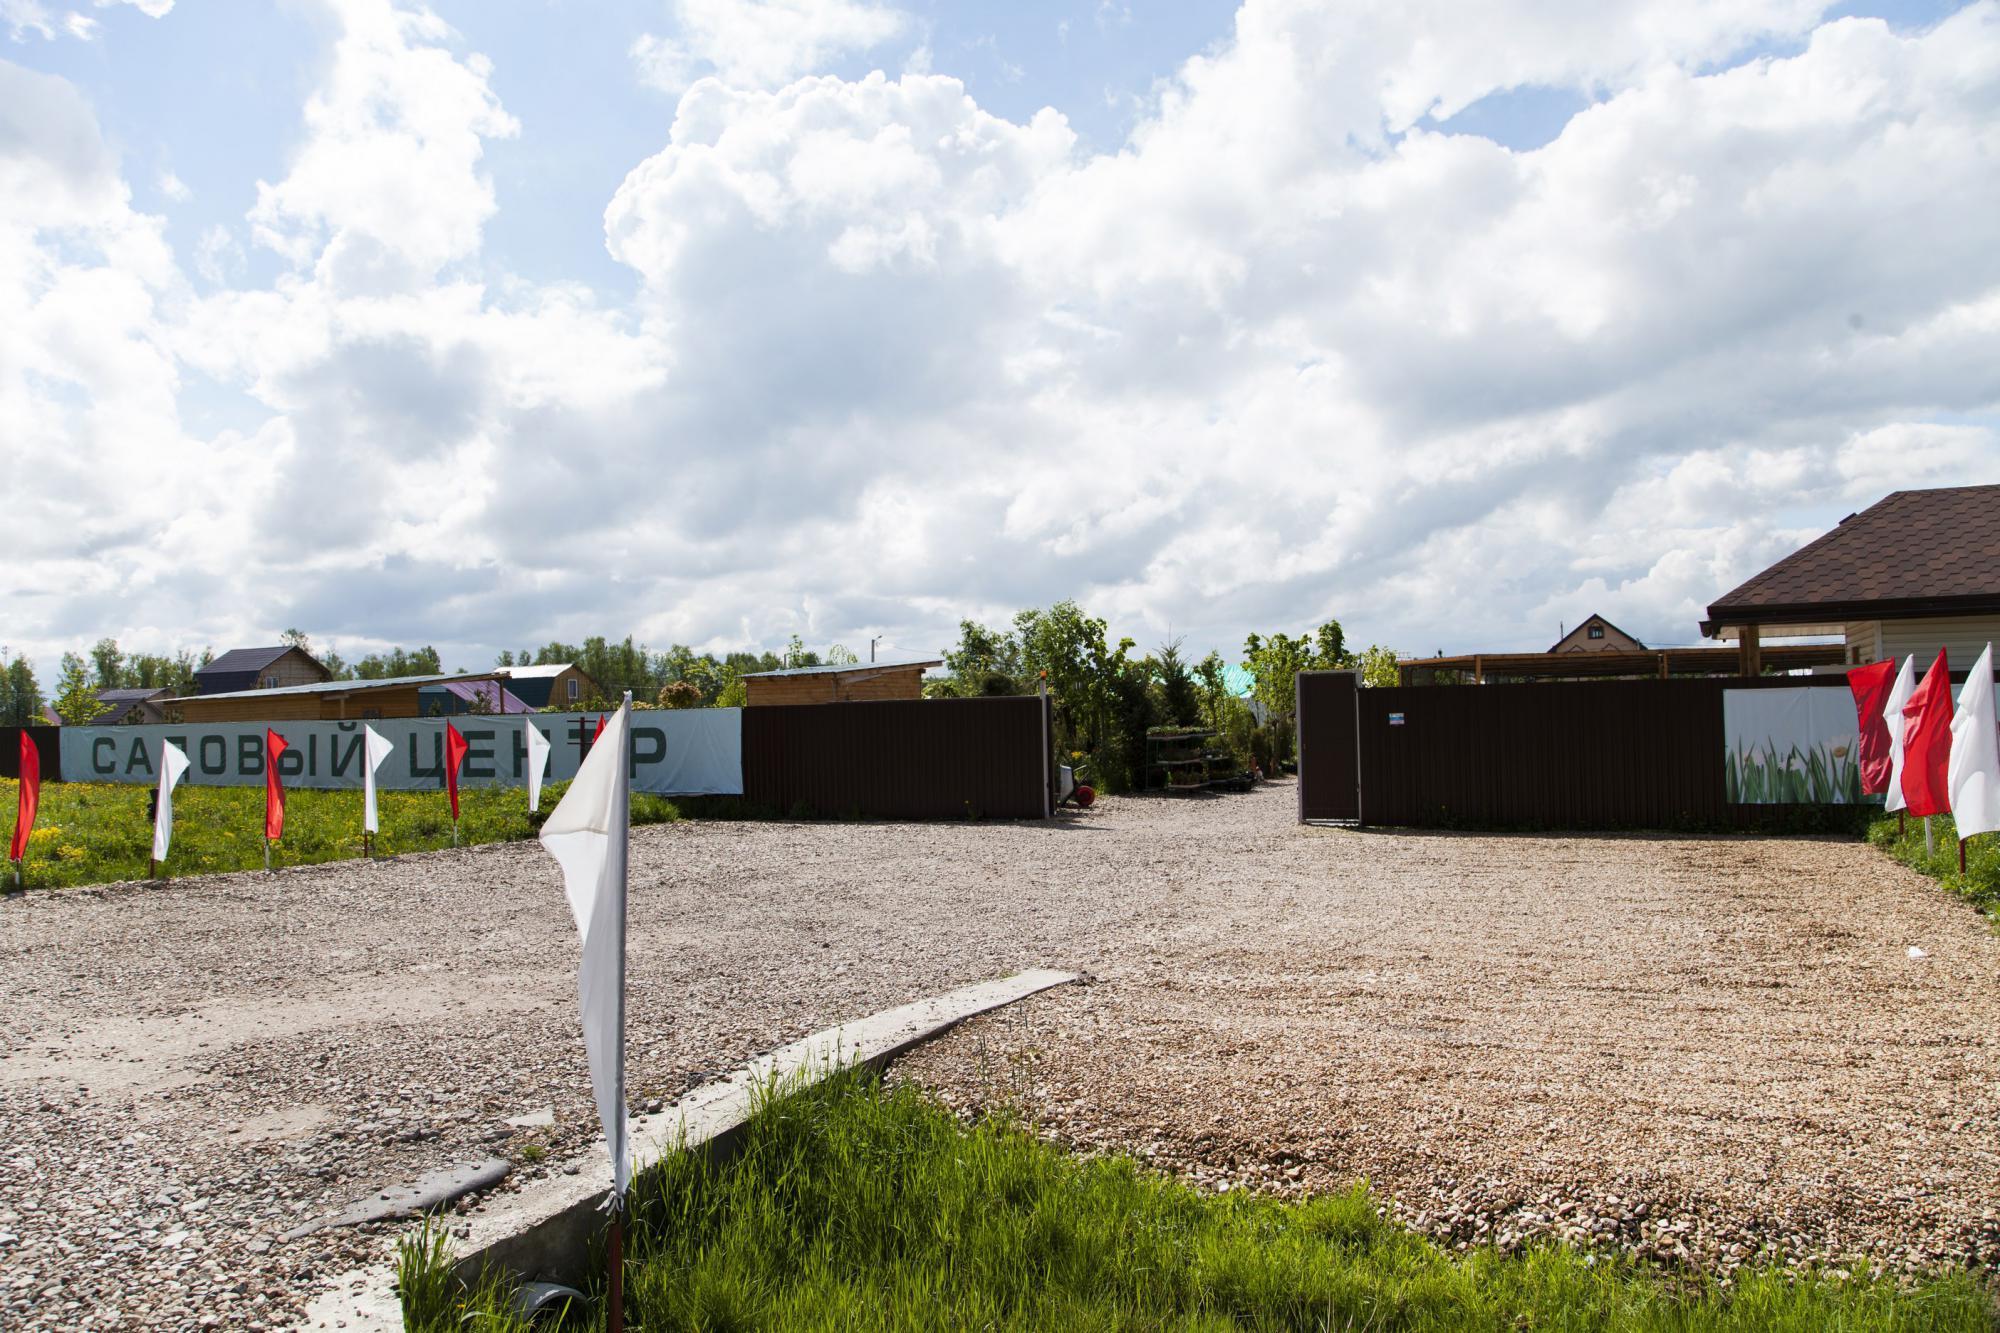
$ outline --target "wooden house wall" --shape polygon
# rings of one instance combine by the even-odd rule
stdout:
[[[859,679],[839,673],[822,673],[747,679],[746,704],[756,706],[922,699],[921,666],[901,670],[888,670]]]

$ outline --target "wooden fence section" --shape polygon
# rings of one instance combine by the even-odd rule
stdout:
[[[1799,807],[1730,805],[1724,798],[1724,690],[1813,687],[1848,691],[1844,676],[1567,682],[1378,688],[1360,690],[1361,819],[1365,824],[1434,827],[1461,825],[1561,829],[1651,829],[1747,826]]]
[[[783,814],[896,819],[1040,819],[1046,813],[1051,765],[1044,701],[1035,696],[952,700],[861,701],[827,705],[782,705],[743,709],[742,754],[745,801]]]
[[[60,729],[54,726],[0,726],[0,778],[18,779],[19,773],[20,734],[24,729],[37,747],[41,779],[46,782],[62,781]],[[0,817],[11,821],[11,810]]]

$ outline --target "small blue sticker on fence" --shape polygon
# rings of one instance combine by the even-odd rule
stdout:
[[[1405,715],[1400,712],[1392,712],[1388,714],[1388,724],[1392,726],[1402,726],[1405,722]]]

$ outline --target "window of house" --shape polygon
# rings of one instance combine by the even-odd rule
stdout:
[[[1604,628],[1600,625],[1590,625],[1587,630],[1587,638],[1594,640],[1600,640],[1604,638]]]
[[[573,701],[579,698],[580,692],[578,679],[570,678],[567,682],[567,694],[569,699]]]
[[[277,675],[267,675],[262,678],[262,687],[268,689],[276,688],[279,684]]]

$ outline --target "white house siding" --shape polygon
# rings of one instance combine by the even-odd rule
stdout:
[[[1958,672],[1968,669],[1990,641],[2000,653],[2000,616],[1939,618],[1852,623],[1845,627],[1850,661],[1862,663],[1914,655],[1920,670],[1934,659],[1940,647],[1946,648],[1950,667]]]

